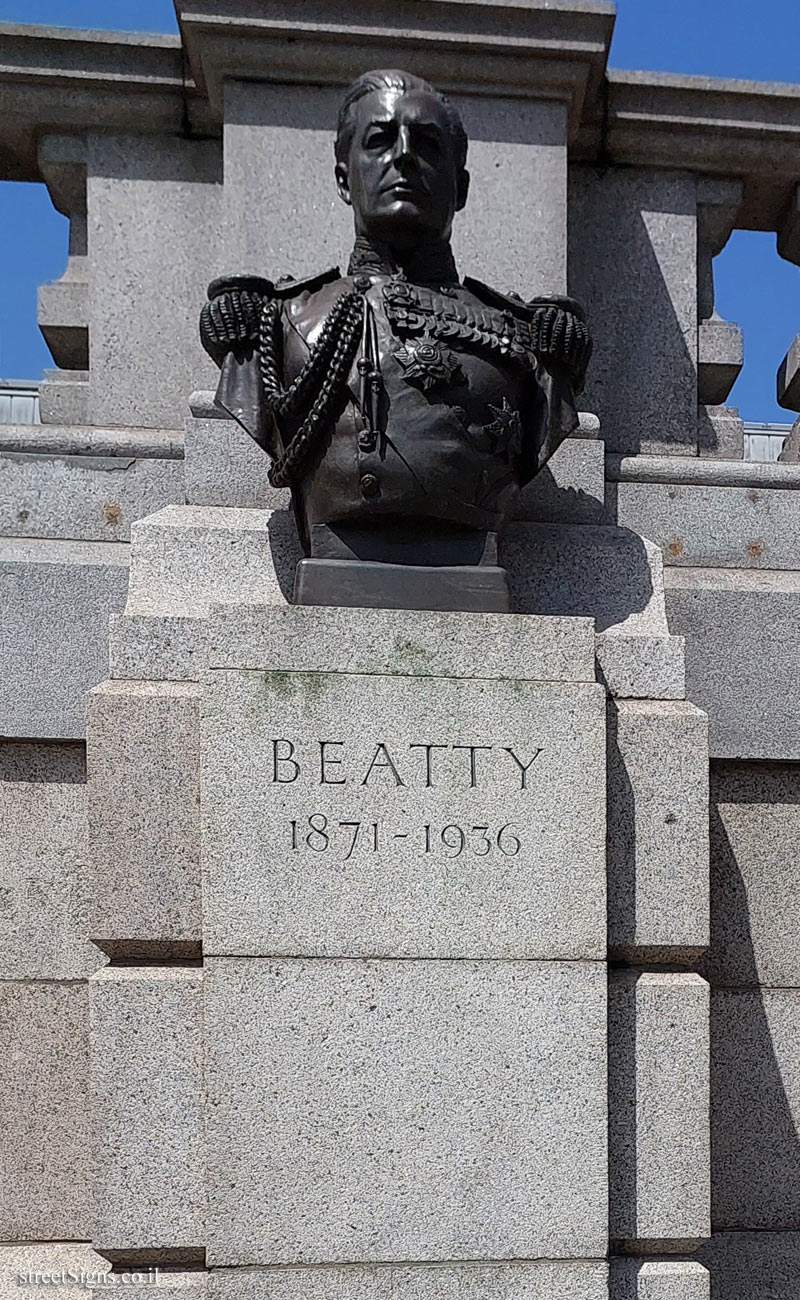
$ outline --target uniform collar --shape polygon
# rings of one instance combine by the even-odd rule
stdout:
[[[348,266],[348,275],[371,273],[390,276],[399,275],[413,283],[424,285],[459,284],[459,278],[449,241],[440,241],[434,244],[424,245],[402,256],[385,244],[371,240],[364,236],[357,236]]]

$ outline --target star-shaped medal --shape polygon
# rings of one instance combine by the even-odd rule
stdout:
[[[495,451],[511,456],[520,455],[522,443],[522,426],[519,413],[511,407],[504,395],[501,408],[487,402],[488,409],[495,418],[484,427],[485,431],[493,439]]]

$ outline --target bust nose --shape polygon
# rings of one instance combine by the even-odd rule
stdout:
[[[393,151],[395,164],[405,164],[413,160],[414,154],[412,149],[410,127],[406,124],[401,124],[398,130]]]

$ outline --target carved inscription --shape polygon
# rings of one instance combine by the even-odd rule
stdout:
[[[300,781],[308,784],[331,785],[389,786],[415,788],[480,788],[489,784],[490,768],[494,780],[506,778],[521,790],[527,789],[532,767],[543,751],[540,746],[527,754],[518,754],[513,747],[500,745],[454,745],[419,742],[393,748],[386,742],[377,742],[366,761],[355,762],[352,752],[354,747],[345,741],[322,739],[304,745],[287,738],[272,739],[272,783],[288,784]]]
[[[447,791],[487,791],[504,786],[523,795],[532,788],[535,766],[543,748],[532,746],[527,750],[503,744],[449,744],[420,741],[400,745],[383,740],[366,746],[329,738],[301,742],[286,736],[272,739],[270,781],[274,786],[343,787],[375,789],[376,794],[393,790],[437,790],[446,801]],[[522,847],[522,829],[515,824],[476,819],[452,821],[394,824],[386,820],[338,817],[313,809],[288,821],[285,847],[294,852],[329,853],[346,862],[356,853],[382,854],[402,844],[415,853],[455,859],[462,856],[508,858],[518,855]]]

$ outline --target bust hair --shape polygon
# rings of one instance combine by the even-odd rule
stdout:
[[[461,171],[466,165],[468,138],[460,116],[453,104],[427,81],[413,74],[399,70],[380,70],[365,72],[347,90],[339,111],[335,147],[336,162],[347,162],[355,126],[353,109],[360,99],[373,91],[396,90],[404,92],[420,91],[430,94],[444,107],[454,144],[457,167]]]

